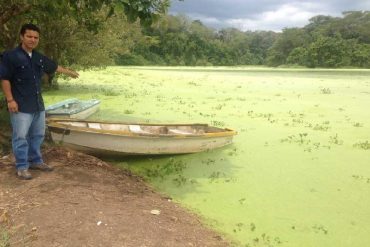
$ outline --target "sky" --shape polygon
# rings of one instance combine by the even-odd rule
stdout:
[[[309,23],[310,18],[318,15],[341,16],[343,11],[361,10],[370,11],[370,0],[276,0],[187,0],[181,1],[175,0],[171,0],[172,3],[169,12],[171,15],[184,14],[194,20],[199,20],[207,26],[218,29],[228,27],[234,27],[244,31],[266,30],[280,32],[283,28],[298,27],[302,27]]]

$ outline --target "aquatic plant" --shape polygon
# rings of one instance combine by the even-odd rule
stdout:
[[[181,174],[180,173],[177,177],[172,180],[178,187],[186,184],[188,180],[188,179]]]
[[[363,124],[362,124],[358,122],[356,123],[354,123],[353,126],[356,127],[363,127]]]
[[[312,225],[312,229],[313,229],[315,233],[321,233],[319,232],[326,234],[324,235],[328,234],[328,230],[322,225],[317,225],[317,224],[313,226]]]
[[[219,178],[224,177],[227,175],[223,172],[217,171],[213,171],[215,172],[212,172],[210,176],[209,175],[210,183],[217,181]]]
[[[196,86],[200,86],[200,84],[193,81],[189,82],[188,81],[188,85]]]
[[[337,145],[341,145],[343,144],[343,140],[339,140],[338,138],[338,134],[335,134],[335,136],[330,136],[329,139],[330,137],[329,143],[335,144]]]
[[[217,160],[209,158],[206,160],[202,160],[202,163],[205,163],[208,167],[208,165],[212,165],[216,163],[214,162]]]
[[[322,88],[321,91],[322,94],[331,94],[332,93],[330,89],[331,88]]]
[[[268,235],[265,233],[264,233],[260,235],[260,236],[253,239],[252,238],[252,243],[247,243],[246,242],[245,247],[260,246],[266,246],[270,247],[279,245],[283,243],[283,241],[278,237],[272,237]]]
[[[214,125],[216,127],[224,127],[225,125],[225,123],[221,121],[213,120],[211,121],[212,125]]]
[[[354,144],[353,147],[365,150],[369,150],[370,148],[370,142],[368,141],[364,141],[366,142],[359,142]]]
[[[252,222],[250,225],[250,231],[253,231],[251,232],[255,231],[256,227],[256,225]]]
[[[359,181],[363,181],[367,183],[368,184],[370,184],[370,177],[365,177],[361,175],[352,175],[353,178]]]
[[[244,224],[240,222],[236,224],[236,228],[235,228],[232,230],[236,233],[237,232],[241,232],[244,227]]]
[[[247,198],[242,198],[238,200],[241,205],[243,205],[245,203],[246,199]]]
[[[329,124],[331,123],[328,121],[326,121],[321,124],[317,124],[311,129],[318,131],[328,131],[330,128]]]
[[[308,134],[306,133],[299,133],[299,143],[302,144],[306,142],[305,138],[306,138]]]
[[[133,98],[137,97],[137,94],[133,92],[124,92],[124,96],[126,99]]]
[[[124,109],[124,114],[132,114],[135,112],[132,110],[126,109],[125,111]]]
[[[181,160],[177,160],[171,157],[163,166],[159,164],[153,167],[148,168],[144,169],[144,176],[147,178],[152,179],[157,178],[162,179],[162,180],[171,175],[175,174],[180,175],[187,166],[185,162]]]
[[[109,88],[105,89],[107,88],[104,88],[100,91],[102,91],[103,95],[108,96],[116,96],[120,95],[120,92],[117,90],[116,90]]]
[[[213,109],[220,110],[227,104],[218,104],[218,105],[213,108]]]
[[[237,155],[237,148],[234,148],[228,152],[228,155],[231,156]]]

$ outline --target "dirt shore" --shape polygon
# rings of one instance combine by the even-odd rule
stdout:
[[[70,247],[93,246],[125,246],[130,247],[147,246],[170,247],[181,246],[230,246],[231,244],[218,234],[202,224],[198,217],[160,194],[154,191],[141,179],[127,171],[120,170],[94,157],[59,147],[49,147],[43,151],[45,160],[56,169],[50,173],[32,171],[34,179],[27,181],[18,179],[15,174],[14,164],[10,156],[0,158],[0,246],[22,246],[53,247],[66,246]]]

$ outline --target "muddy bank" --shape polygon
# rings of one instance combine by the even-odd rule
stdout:
[[[230,243],[217,233],[205,227],[196,216],[164,196],[154,191],[140,178],[127,171],[120,170],[97,158],[70,150],[57,147],[46,147],[43,152],[46,161],[56,169],[52,173],[33,172],[34,178],[28,182],[17,179],[12,161],[10,157],[0,159],[0,219],[2,239],[0,246],[45,246],[172,246],[230,246]]]

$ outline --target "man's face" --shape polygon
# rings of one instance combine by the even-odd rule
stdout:
[[[31,51],[36,48],[39,42],[39,34],[37,31],[31,30],[26,30],[23,36],[22,35],[20,36],[22,44],[22,46],[25,50],[30,51]]]

